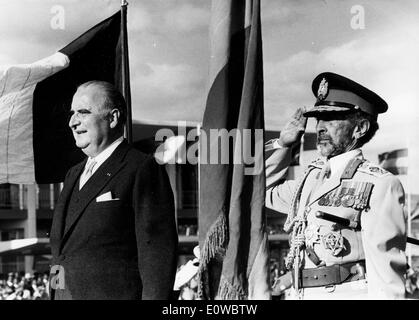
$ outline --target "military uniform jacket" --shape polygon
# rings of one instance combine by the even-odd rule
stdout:
[[[284,180],[287,168],[291,159],[289,148],[276,149],[266,161],[267,188],[266,199],[266,206],[281,213],[289,213],[294,197],[298,197],[299,201],[294,213],[300,217],[306,217],[305,246],[313,249],[318,258],[326,265],[341,264],[365,259],[369,298],[377,299],[392,299],[405,298],[404,274],[406,269],[405,247],[406,243],[406,214],[404,210],[404,191],[400,182],[395,176],[378,166],[372,164],[364,159],[360,149],[344,168],[343,172],[336,172],[320,186],[316,185],[319,174],[325,164],[324,160],[319,159],[311,163],[303,178],[295,181]],[[328,213],[360,223],[360,228],[356,229],[337,225],[332,222],[315,217],[317,211]],[[316,266],[307,256],[306,250],[303,268],[315,268]]]

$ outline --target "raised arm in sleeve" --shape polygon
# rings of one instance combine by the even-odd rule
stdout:
[[[295,190],[295,181],[285,180],[288,168],[291,162],[291,148],[283,148],[279,149],[274,149],[273,152],[266,153],[267,157],[265,163],[266,185],[266,189],[265,206],[271,209],[283,213],[287,213]]]

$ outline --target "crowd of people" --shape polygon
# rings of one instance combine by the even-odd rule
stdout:
[[[48,289],[49,284],[48,279],[49,277],[47,273],[33,273],[35,274],[12,272],[5,275],[0,275],[0,300],[49,300]],[[194,300],[198,299],[198,290],[197,274],[180,288],[179,300]],[[410,268],[407,275],[406,290],[410,297],[417,297],[419,294],[419,268]],[[271,263],[271,278],[273,279],[283,274],[283,270],[280,271],[277,265]]]
[[[186,283],[181,287],[179,296],[179,300],[198,300],[198,281],[197,276],[194,276],[191,280]]]
[[[44,273],[36,273],[32,274],[28,273],[12,273],[12,272],[5,275],[0,276],[0,300],[49,300],[48,291],[48,274]]]

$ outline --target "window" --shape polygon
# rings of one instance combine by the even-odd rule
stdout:
[[[19,185],[15,184],[0,184],[0,209],[19,209]]]

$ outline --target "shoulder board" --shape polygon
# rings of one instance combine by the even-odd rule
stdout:
[[[365,161],[364,159],[354,158],[355,159],[351,159],[346,166],[341,176],[341,179],[352,179],[359,166]]]
[[[358,168],[358,171],[366,173],[374,176],[379,177],[387,175],[391,175],[391,173],[380,166],[372,163],[368,161],[364,161]]]
[[[313,167],[322,168],[325,164],[325,160],[322,158],[317,158],[316,160],[312,161],[309,165],[309,167]]]

